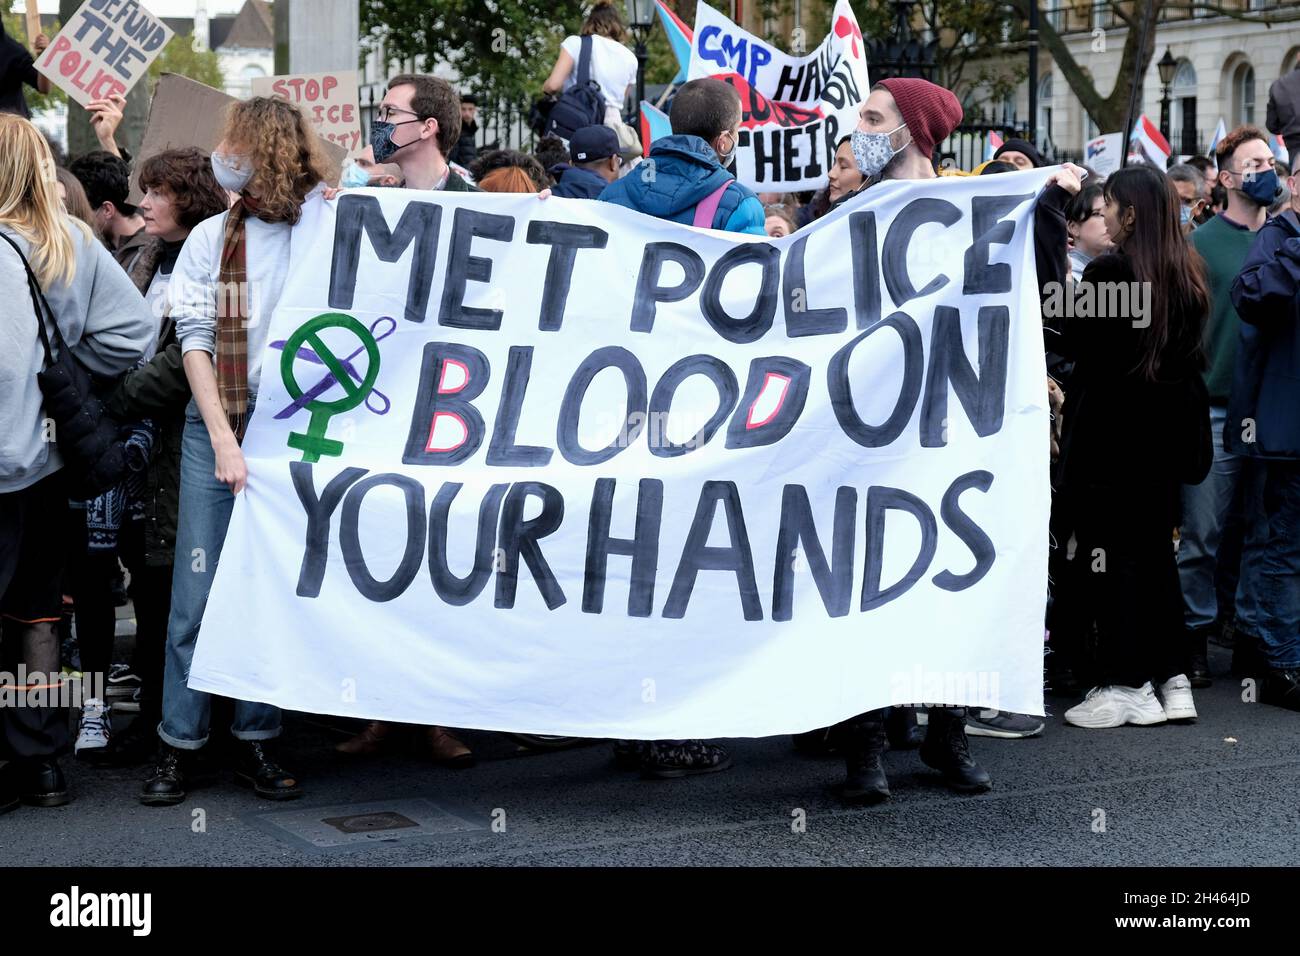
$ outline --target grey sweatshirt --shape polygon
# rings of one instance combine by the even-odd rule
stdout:
[[[47,439],[50,432],[36,375],[44,366],[44,355],[23,265],[8,244],[0,241],[0,379],[0,493],[18,492],[61,468],[63,463],[55,444]],[[70,283],[53,285],[43,290],[64,341],[80,361],[93,373],[112,376],[128,370],[141,358],[152,339],[155,322],[139,292],[105,247],[71,227],[77,268]],[[5,225],[0,227],[28,255],[29,244]],[[52,335],[50,344],[58,351]]]

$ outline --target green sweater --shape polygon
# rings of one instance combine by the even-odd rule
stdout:
[[[1226,406],[1230,395],[1240,324],[1240,319],[1230,298],[1230,289],[1258,233],[1233,224],[1220,214],[1191,232],[1191,242],[1206,262],[1209,287],[1212,298],[1211,310],[1204,334],[1204,343],[1209,364],[1205,377],[1211,404]]]

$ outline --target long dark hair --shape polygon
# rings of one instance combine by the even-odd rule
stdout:
[[[1206,366],[1201,334],[1211,303],[1203,261],[1182,233],[1179,216],[1181,202],[1171,181],[1154,167],[1143,164],[1124,167],[1110,176],[1103,187],[1106,201],[1134,211],[1133,233],[1124,240],[1121,249],[1139,282],[1150,283],[1150,323],[1144,333],[1142,354],[1135,370],[1149,381],[1158,380],[1163,365],[1170,361],[1189,364],[1198,371]]]

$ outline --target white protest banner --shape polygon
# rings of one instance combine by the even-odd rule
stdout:
[[[1120,168],[1122,164],[1124,144],[1124,133],[1109,133],[1086,142],[1084,164],[1090,167],[1101,179],[1105,179]]]
[[[36,61],[36,69],[61,88],[75,101],[84,107],[93,100],[126,93],[147,73],[150,65],[173,35],[173,31],[134,0],[86,0]]]
[[[738,181],[758,191],[797,191],[821,188],[827,184],[837,142],[855,127],[860,104],[869,91],[865,45],[849,0],[838,0],[833,13],[831,32],[811,54],[793,57],[749,33],[701,0],[697,8],[689,74],[690,79],[713,77],[732,84],[740,95],[743,112],[734,170]]]
[[[243,446],[250,479],[234,507],[188,682],[192,688],[302,711],[413,723],[590,737],[660,738],[770,735],[814,729],[889,703],[940,702],[1041,714],[1049,500],[1045,364],[1031,231],[1033,202],[1052,169],[996,176],[882,183],[793,236],[767,241],[677,225],[600,202],[386,189],[347,190],[336,201],[310,200],[294,233],[283,293],[272,318],[256,407]]]
[[[279,96],[296,105],[313,124],[322,139],[341,146],[350,153],[361,146],[357,76],[355,71],[342,71],[333,73],[324,73],[252,78],[251,93],[255,96]]]

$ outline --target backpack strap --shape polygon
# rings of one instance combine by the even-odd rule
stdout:
[[[722,197],[725,192],[732,184],[733,180],[728,179],[722,186],[712,192],[698,203],[695,209],[693,222],[694,226],[704,228],[713,228],[713,221]]]
[[[590,63],[594,41],[593,36],[589,35],[580,37],[580,53],[577,70],[576,86],[585,87],[590,81]]]
[[[57,323],[34,274],[26,258],[17,244],[1,231],[0,236],[16,253],[23,265],[26,273],[32,303],[44,351],[46,365],[52,365],[54,361],[49,336],[45,323],[45,315],[49,317],[54,326],[56,336],[59,335]]]

